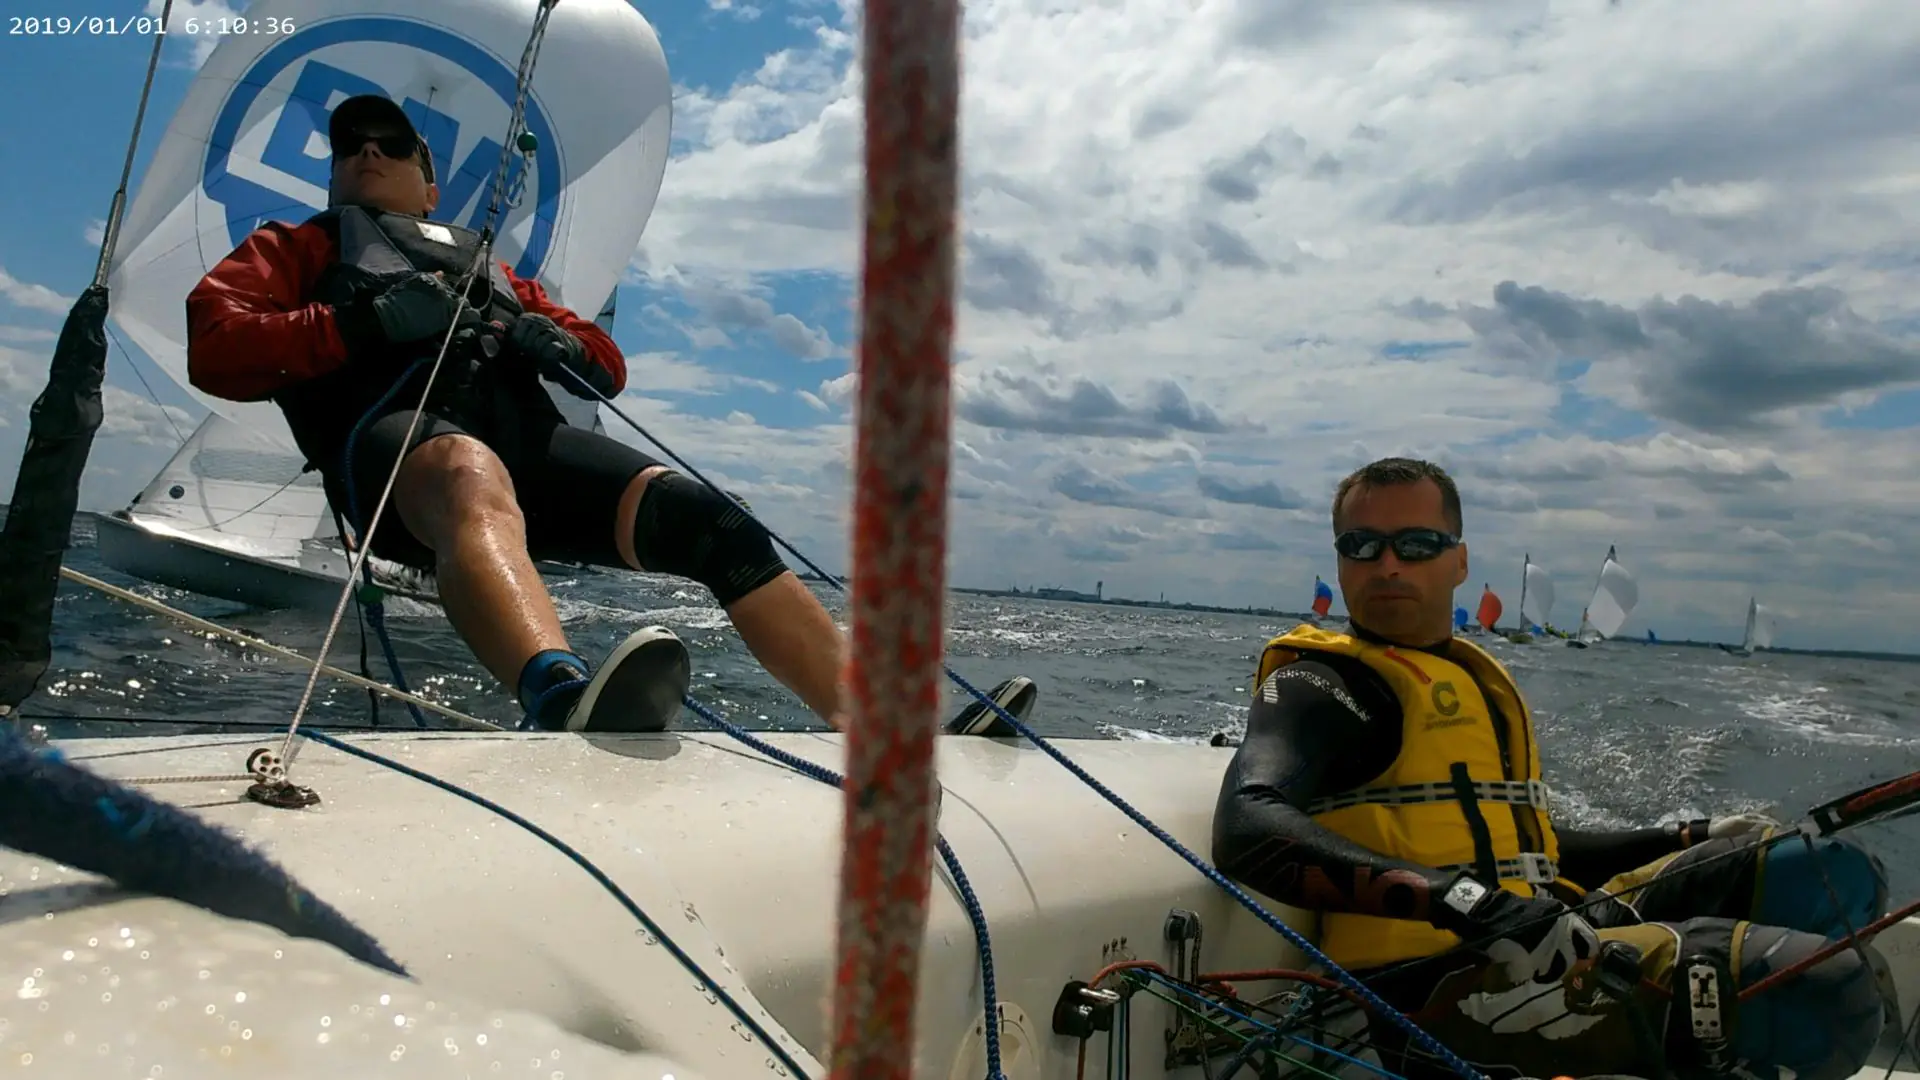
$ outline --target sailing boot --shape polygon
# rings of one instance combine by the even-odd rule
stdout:
[[[526,728],[555,731],[600,732],[657,732],[666,730],[678,714],[691,681],[690,656],[684,644],[666,627],[654,626],[635,631],[619,644],[591,677],[566,653],[554,658],[546,667],[545,686],[536,689],[527,685],[528,677],[523,675],[521,700],[527,712]],[[549,654],[544,654],[529,665],[529,670]]]
[[[950,735],[974,735],[988,737],[1008,737],[1018,735],[1017,731],[995,712],[975,699],[944,725],[944,732]],[[986,696],[1002,709],[1024,723],[1037,699],[1037,686],[1027,677],[1017,676],[995,686]]]

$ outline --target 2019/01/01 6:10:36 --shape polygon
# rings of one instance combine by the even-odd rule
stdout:
[[[190,16],[168,22],[153,16],[9,16],[7,22],[7,36],[126,36],[173,35],[220,37],[236,34],[285,35],[293,33],[296,28],[293,20],[281,17],[260,17],[232,16],[208,17]]]

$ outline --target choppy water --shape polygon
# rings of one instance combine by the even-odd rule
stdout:
[[[1755,807],[1790,815],[1854,786],[1920,769],[1920,664],[1778,655],[1740,658],[1709,650],[1621,642],[1583,650],[1495,643],[1537,710],[1546,769],[1569,822],[1620,826]],[[1042,687],[1034,725],[1042,734],[1202,741],[1218,730],[1241,730],[1255,653],[1283,624],[1259,618],[955,595],[949,608],[949,664],[980,686],[1024,672]],[[35,716],[168,718],[179,723],[281,723],[291,715],[304,684],[305,669],[221,643],[87,589],[66,585],[57,610],[54,667],[25,711]],[[575,648],[594,659],[638,625],[669,624],[694,654],[695,695],[751,729],[814,727],[810,713],[759,669],[703,590],[665,578],[585,571],[555,586],[557,604]],[[441,620],[402,601],[388,616],[403,669],[416,691],[474,715],[511,724],[518,711]],[[84,526],[68,562],[75,568],[311,655],[326,629],[321,616],[259,612],[133,581],[102,566]],[[1899,894],[1920,892],[1920,818],[1862,831],[1887,862]],[[323,679],[312,716],[319,723],[364,724],[369,716],[366,693]],[[59,734],[119,734],[182,729],[64,718],[49,724]],[[359,632],[349,623],[329,657],[342,668],[358,666]],[[381,711],[387,724],[410,724],[404,708],[388,702]],[[829,589],[822,596],[837,616],[844,608]],[[375,649],[372,670],[385,673]]]

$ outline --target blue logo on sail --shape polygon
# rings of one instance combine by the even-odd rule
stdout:
[[[395,44],[427,52],[469,71],[499,97],[504,110],[510,110],[516,94],[516,71],[474,43],[451,32],[400,18],[366,15],[322,23],[296,33],[263,54],[241,78],[219,112],[209,138],[201,185],[209,198],[225,207],[229,233],[235,247],[265,220],[300,221],[325,209],[236,173],[229,167],[232,149],[245,118],[268,86],[285,70],[304,61],[259,159],[265,168],[325,189],[331,172],[328,155],[315,156],[308,148],[323,141],[329,107],[345,97],[363,93],[391,94],[371,78],[313,58],[314,53],[334,46],[362,42]],[[483,225],[499,164],[505,127],[480,139],[457,163],[453,158],[461,139],[457,119],[409,96],[400,103],[433,150],[441,197],[433,217],[477,229]],[[551,249],[563,183],[557,141],[548,119],[529,95],[524,121],[538,142],[527,198],[534,203],[527,243],[513,271],[524,279],[538,276]],[[509,192],[525,164],[517,153],[509,171]]]

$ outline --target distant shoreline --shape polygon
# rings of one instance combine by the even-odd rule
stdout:
[[[1315,617],[1310,613],[1251,606],[1231,607],[1162,600],[1143,600],[1120,597],[1107,597],[1064,589],[991,589],[949,586],[950,592],[977,596],[1159,610],[1241,615],[1307,621]],[[1764,653],[1883,661],[1899,663],[1920,663],[1920,654],[1827,649],[1770,647]],[[1735,643],[1660,638],[1653,644],[1682,648],[1718,649]],[[1616,638],[1614,642],[1622,645],[1645,644],[1641,638]],[[805,581],[818,582],[825,580],[809,571],[798,575]],[[1518,631],[1515,627],[1496,626],[1495,631],[1502,634]]]

